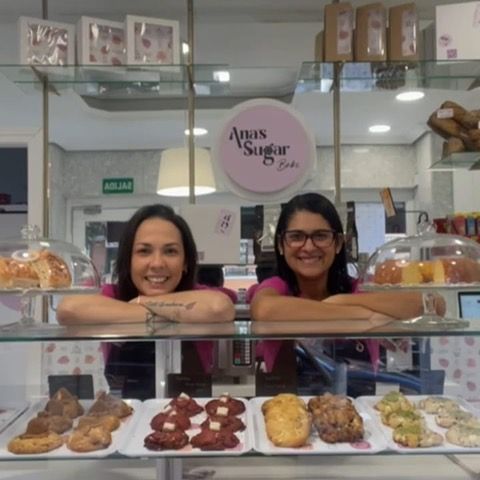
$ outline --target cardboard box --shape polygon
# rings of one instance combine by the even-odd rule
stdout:
[[[110,65],[126,65],[126,47],[124,23],[89,17],[82,16],[77,24],[77,55],[78,63],[85,66]]]
[[[316,62],[323,62],[324,60],[324,32],[322,31],[316,35],[315,39],[314,60]]]
[[[436,6],[436,56],[437,60],[476,60],[480,59],[480,1],[470,2]]]
[[[378,61],[386,61],[387,57],[386,38],[386,9],[382,3],[373,3],[357,8],[356,11],[355,43],[355,60],[363,62]]]
[[[345,2],[346,3],[326,4],[324,11],[324,61],[328,62],[335,61],[353,61],[353,9],[351,3]]]
[[[419,34],[418,17],[415,2],[396,6],[389,9],[388,47],[388,59],[391,61],[415,61],[419,59],[419,44],[418,40]]]

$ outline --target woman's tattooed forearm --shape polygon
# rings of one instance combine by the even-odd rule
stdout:
[[[156,308],[163,308],[167,307],[174,308],[182,308],[186,310],[192,310],[196,302],[185,303],[173,302],[146,301],[148,302],[143,303],[143,305],[151,310],[155,309]]]

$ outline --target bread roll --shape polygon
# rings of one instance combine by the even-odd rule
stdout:
[[[32,265],[38,276],[39,282],[41,288],[67,288],[71,286],[72,280],[69,270],[65,262],[58,256],[47,250],[43,250],[40,254],[38,259],[32,262]]]
[[[17,288],[34,288],[39,286],[39,278],[37,273],[33,267],[31,262],[24,262],[11,259],[9,263],[9,269],[12,280],[12,287]]]
[[[0,289],[8,288],[12,288],[13,283],[12,278],[12,276],[9,267],[10,260],[3,257],[0,257]]]
[[[67,288],[71,286],[72,280],[68,267],[61,258],[50,251],[46,250],[38,251],[34,251],[30,252],[33,259],[24,261],[11,258],[0,257],[0,288]]]
[[[435,132],[447,140],[451,137],[456,137],[464,139],[466,132],[457,121],[452,118],[438,118],[436,110],[429,118],[427,122],[428,126]]]
[[[454,153],[461,153],[465,151],[466,150],[464,142],[459,138],[455,137],[452,137],[447,140],[449,141],[444,142],[442,152],[442,157],[445,157]]]
[[[480,263],[469,258],[446,257],[428,261],[413,261],[409,262],[405,261],[387,260],[377,265],[374,274],[374,283],[387,285],[390,284],[395,285],[400,284],[404,285],[433,284],[441,285],[446,284],[469,283],[475,283],[480,282]]]
[[[474,129],[478,128],[479,118],[474,112],[468,112],[468,111],[461,115],[458,121],[465,129]]]
[[[295,395],[287,394],[281,394],[262,404],[262,410],[264,417],[267,436],[274,445],[287,448],[297,448],[305,445],[310,435],[311,423],[311,417],[306,408],[305,402]]]

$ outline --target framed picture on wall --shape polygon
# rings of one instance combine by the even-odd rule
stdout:
[[[18,22],[19,50],[19,62],[23,65],[40,65],[57,66],[74,65],[75,61],[75,26],[73,25],[35,18],[20,16]]]
[[[82,16],[77,24],[77,52],[78,64],[86,66],[111,65],[125,65],[126,61],[125,27],[123,22],[115,22],[107,20]]]
[[[179,71],[180,57],[180,48],[179,25],[179,21],[147,17],[126,15],[127,65],[165,65],[164,71]]]

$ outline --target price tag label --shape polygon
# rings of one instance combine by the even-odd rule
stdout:
[[[454,114],[454,110],[451,108],[445,108],[441,109],[438,109],[437,112],[437,118],[442,119],[444,119],[453,118]]]

